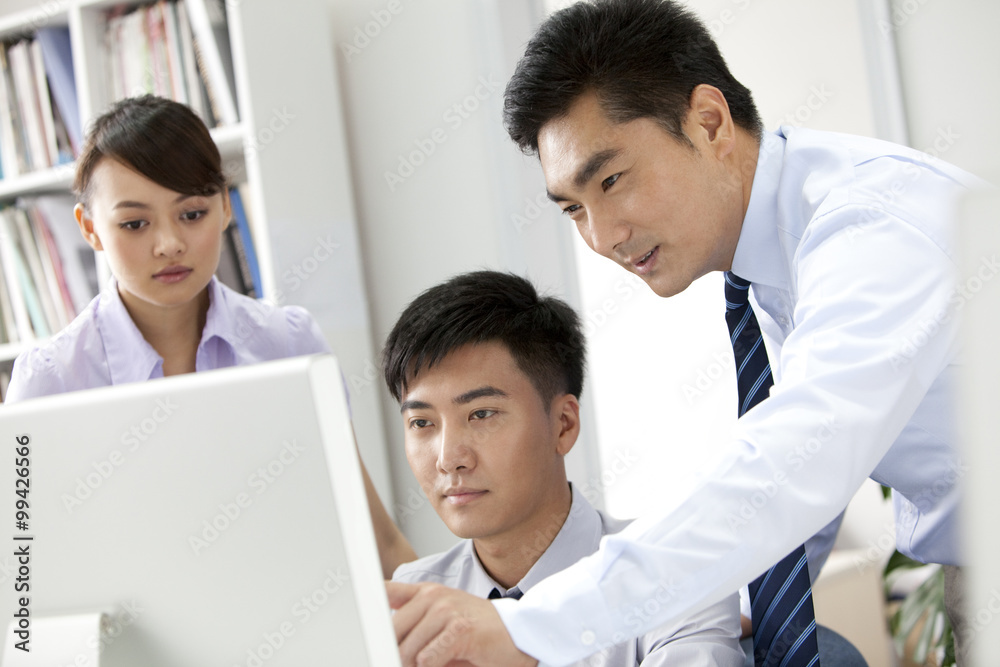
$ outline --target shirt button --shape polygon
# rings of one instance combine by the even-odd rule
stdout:
[[[588,630],[582,633],[580,638],[583,645],[588,646],[592,645],[596,639],[595,635],[592,631]]]

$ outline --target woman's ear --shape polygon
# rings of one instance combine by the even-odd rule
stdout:
[[[90,217],[85,207],[82,203],[77,203],[74,208],[74,216],[77,222],[82,236],[95,251],[100,251],[104,249],[98,236],[94,230],[93,220]]]
[[[223,220],[224,218],[223,233],[233,222],[233,217],[230,196],[228,188],[223,188],[221,193],[223,202]]]

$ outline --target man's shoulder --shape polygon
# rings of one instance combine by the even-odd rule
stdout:
[[[469,569],[474,565],[473,561],[474,555],[468,540],[463,540],[447,551],[427,556],[411,562],[400,565],[393,574],[392,580],[410,583],[433,582],[455,587]]]

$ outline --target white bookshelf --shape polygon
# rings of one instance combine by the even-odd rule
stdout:
[[[362,271],[358,226],[335,58],[337,53],[329,27],[329,4],[323,0],[185,0],[189,2],[225,2],[234,73],[239,124],[212,129],[232,182],[246,184],[244,204],[251,220],[265,299],[307,307],[338,357],[349,390],[358,377],[370,385],[370,368],[377,364]],[[28,10],[6,12],[0,2],[0,40],[47,26],[69,26],[79,106],[84,128],[111,103],[101,46],[109,8],[122,5],[135,6],[152,3],[111,0],[61,0],[57,3],[33,4]],[[359,391],[350,400],[357,441],[375,485],[389,507],[392,498],[377,391]],[[59,167],[0,183],[0,206],[21,195],[70,191],[73,167]],[[25,344],[0,345],[0,373],[7,369]],[[295,282],[287,280],[296,270],[307,279]],[[281,125],[277,115],[295,117]]]
[[[331,62],[334,49],[325,21],[289,20],[289,16],[322,16],[327,7],[316,0],[296,0],[282,3],[258,2],[225,3],[236,83],[236,100],[240,122],[211,129],[222,156],[227,175],[234,184],[245,183],[264,292],[264,297],[294,304],[307,293],[293,294],[279,290],[280,276],[297,258],[284,256],[282,248],[291,247],[300,231],[309,243],[321,232],[329,233],[346,217],[355,239],[355,218],[350,189],[340,188],[341,202],[330,205],[331,181],[345,181],[347,167],[341,127],[336,75]],[[69,26],[81,119],[84,129],[114,101],[106,81],[108,69],[103,43],[109,9],[124,5],[120,0],[64,0],[60,4],[0,15],[0,39],[9,40],[47,26]],[[0,205],[12,203],[17,197],[70,191],[75,169],[72,163],[0,180]],[[295,117],[277,136],[268,126],[275,110],[290,109]],[[9,363],[26,344],[0,345],[0,364]],[[332,111],[326,115],[297,111],[305,108],[320,110],[325,106]],[[317,206],[305,201],[318,192],[323,199]],[[272,238],[281,237],[281,249],[272,248]],[[218,2],[222,0],[185,0],[189,3]],[[125,6],[150,4],[141,0]],[[272,140],[262,146],[261,136]],[[245,146],[251,145],[248,160]]]

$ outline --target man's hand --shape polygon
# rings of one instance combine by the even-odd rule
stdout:
[[[515,647],[492,603],[459,590],[435,584],[407,584],[387,581],[386,585],[391,608],[396,609],[393,620],[403,667],[455,667],[469,663],[482,667],[536,667],[538,662]]]

